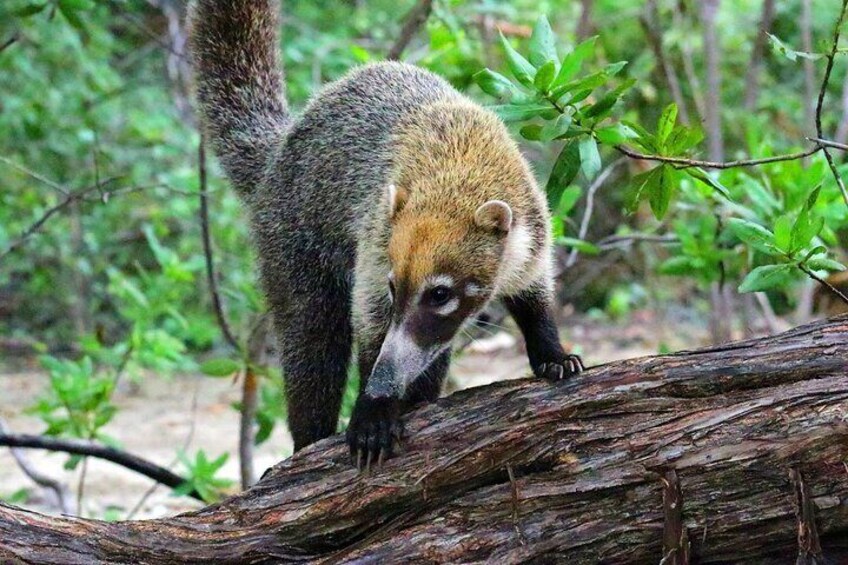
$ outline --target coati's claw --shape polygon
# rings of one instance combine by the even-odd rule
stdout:
[[[567,354],[565,358],[560,362],[554,362],[542,363],[536,367],[535,372],[536,376],[550,381],[561,381],[580,373],[584,370],[584,366],[579,356],[571,354]]]
[[[375,399],[362,395],[358,400],[353,412],[346,436],[351,455],[351,460],[359,470],[366,474],[370,473],[372,467],[376,469],[382,467],[384,461],[392,456],[396,442],[400,441],[402,429],[399,419],[399,402],[395,399],[385,398]]]

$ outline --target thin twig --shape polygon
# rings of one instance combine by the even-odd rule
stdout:
[[[848,144],[846,144],[835,141],[824,139],[813,137],[815,138],[806,138],[809,140],[817,143],[824,146],[844,151],[848,151]]]
[[[185,483],[186,479],[158,465],[127,452],[88,441],[24,434],[0,434],[0,446],[42,449],[98,458],[110,461],[123,467],[138,473],[171,488],[177,488]],[[193,490],[187,495],[198,500],[204,501],[197,491]]]
[[[399,36],[386,55],[386,60],[398,60],[411,41],[414,36],[426,21],[431,13],[433,5],[433,0],[420,0],[416,6],[411,10],[402,28]]]
[[[41,473],[26,456],[22,449],[10,448],[11,453],[21,471],[31,480],[38,485],[54,492],[59,506],[62,513],[69,514],[72,512],[69,498],[69,493],[66,485],[59,481]],[[0,417],[0,435],[5,435],[11,433],[4,420]]]
[[[822,111],[828,83],[831,75],[837,50],[842,26],[848,6],[848,0],[843,0],[842,7],[833,33],[831,49],[826,55],[827,62],[818,97],[815,115],[816,137],[820,139],[826,137],[823,135],[822,118]],[[822,147],[825,158],[832,173],[841,192],[846,205],[848,207],[848,190],[845,185],[830,153],[826,147]]]
[[[634,159],[660,162],[677,165],[681,168],[697,167],[719,169],[725,169],[754,166],[776,162],[796,160],[812,155],[823,149],[821,145],[817,144],[815,146],[804,151],[763,158],[751,159],[744,159],[732,161],[712,161],[640,153],[622,145],[617,145],[616,149],[623,154]]]
[[[673,235],[660,235],[640,233],[634,233],[632,234],[607,236],[594,244],[601,250],[608,250],[620,248],[625,244],[633,242],[645,242],[667,244],[674,244],[679,243],[679,239]]]
[[[85,195],[95,190],[99,189],[98,185],[92,185],[71,193],[66,196],[61,202],[47,210],[42,216],[22,232],[21,236],[10,244],[0,255],[0,261],[21,246],[32,236],[37,233],[52,216],[77,201],[83,199]]]
[[[254,463],[255,425],[259,394],[259,377],[255,368],[264,365],[264,356],[270,322],[270,315],[262,314],[256,322],[247,343],[247,362],[243,377],[240,413],[239,454],[241,485],[245,490],[257,482]]]
[[[581,222],[578,233],[578,239],[585,239],[593,210],[595,193],[606,181],[616,167],[624,162],[624,158],[620,158],[609,165],[593,182],[588,189],[587,194],[586,207]],[[566,268],[570,268],[576,263],[579,253],[578,249],[573,247],[565,263]]]
[[[88,457],[83,457],[81,470],[77,488],[77,495],[76,500],[77,510],[76,512],[78,516],[82,517],[83,514],[82,509],[82,504],[84,493],[85,480],[87,473]]]
[[[217,321],[225,339],[230,346],[237,351],[241,349],[225,317],[217,282],[211,245],[211,238],[209,226],[207,169],[204,138],[201,134],[198,150],[199,188],[200,205],[199,210],[202,240],[206,266],[207,279]]]
[[[12,36],[1,44],[0,45],[0,52],[4,51],[19,40],[19,34],[15,32]]]
[[[824,279],[823,279],[817,275],[803,264],[799,264],[798,267],[806,274],[811,278],[815,280],[819,283],[827,288],[838,297],[846,304],[848,304],[848,297],[837,288]]]
[[[69,195],[69,190],[61,184],[46,177],[26,167],[11,160],[4,156],[0,156],[0,161],[12,167],[36,180],[37,180],[47,185],[65,195]]]

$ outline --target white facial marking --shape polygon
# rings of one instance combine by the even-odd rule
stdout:
[[[428,277],[426,284],[430,287],[443,286],[450,287],[454,286],[455,282],[452,276],[445,274],[439,274]]]
[[[455,297],[450,299],[447,303],[435,310],[436,315],[446,316],[452,313],[457,310],[460,304],[459,298]]]
[[[388,185],[386,189],[386,193],[388,201],[389,208],[389,216],[393,217],[397,211],[398,203],[398,197],[396,185],[392,183]]]
[[[529,263],[532,258],[531,251],[532,235],[525,224],[518,222],[508,233],[498,273],[496,279],[495,287],[501,292],[508,292],[513,289],[520,288]]]
[[[485,294],[486,289],[482,287],[476,283],[470,282],[465,285],[465,294],[468,296],[479,296]]]

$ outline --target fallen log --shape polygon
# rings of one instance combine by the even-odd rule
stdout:
[[[503,563],[689,563],[803,563],[848,563],[848,316],[793,329],[778,336],[669,355],[624,361],[590,369],[581,378],[555,385],[527,378],[460,392],[408,415],[406,451],[366,477],[352,469],[342,437],[329,438],[276,465],[254,488],[206,508],[171,518],[117,523],[46,516],[0,504],[0,562],[53,563],[271,563],[305,561],[337,563],[497,561]]]

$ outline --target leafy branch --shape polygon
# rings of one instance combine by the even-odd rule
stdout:
[[[827,148],[848,150],[847,146],[824,140],[821,129],[821,113],[848,1],[844,0],[830,50],[825,56],[828,62],[820,89],[816,111],[817,136],[808,140],[814,145],[802,151],[765,157],[722,161],[696,159],[690,154],[703,138],[700,128],[677,124],[678,108],[672,103],[664,109],[653,132],[631,121],[606,122],[621,97],[636,81],[627,78],[611,88],[608,83],[625,67],[626,62],[613,63],[594,73],[580,75],[582,64],[593,53],[595,37],[580,43],[560,60],[549,21],[541,16],[533,30],[527,57],[518,52],[501,33],[501,42],[513,80],[490,69],[481,70],[474,76],[482,90],[501,101],[491,108],[507,122],[521,122],[520,135],[529,140],[547,142],[564,141],[546,186],[550,207],[555,210],[554,233],[557,242],[572,247],[569,264],[574,262],[578,250],[597,254],[601,248],[582,240],[587,231],[586,222],[598,183],[592,181],[587,201],[587,208],[577,238],[564,237],[562,217],[572,208],[582,189],[570,186],[580,173],[591,182],[602,169],[598,144],[607,145],[631,159],[658,162],[658,166],[633,177],[626,207],[631,213],[644,198],[658,220],[664,219],[684,177],[721,195],[730,207],[738,207],[727,188],[705,169],[722,170],[800,160],[820,152],[824,155],[848,206],[848,193]],[[817,270],[843,270],[845,266],[827,257],[827,250],[817,238],[824,226],[824,220],[812,211],[820,193],[817,187],[809,196],[794,223],[787,214],[778,218],[772,231],[748,220],[731,219],[731,232],[754,250],[763,252],[778,263],[756,267],[748,274],[738,290],[744,292],[765,290],[785,281],[796,267],[809,276]],[[661,271],[670,274],[693,274],[696,265],[722,266],[730,251],[726,241],[718,245],[718,238],[724,230],[720,221],[705,223],[705,230],[713,232],[706,246],[680,234],[682,246],[698,257],[675,257],[662,266]]]

